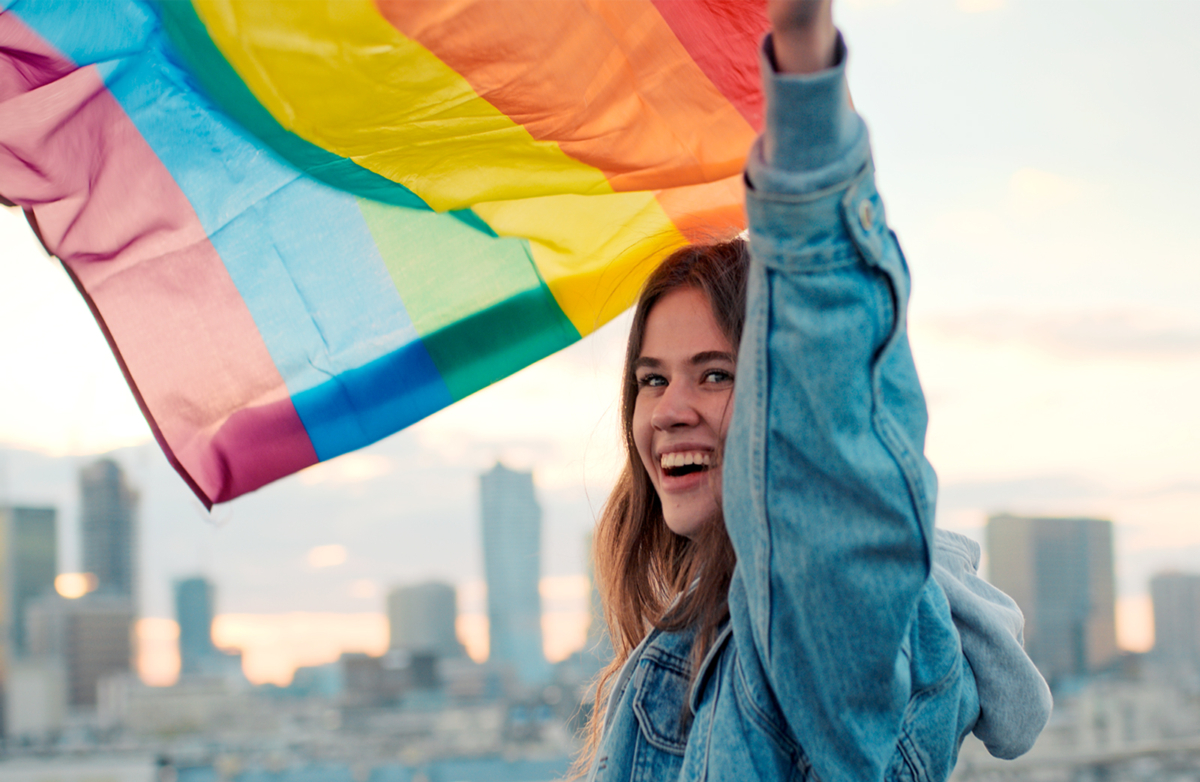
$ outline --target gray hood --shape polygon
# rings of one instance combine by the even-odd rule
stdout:
[[[963,651],[975,675],[981,713],[973,732],[982,741],[993,756],[1004,759],[1015,759],[1030,749],[1050,717],[1052,702],[1049,687],[1023,648],[1023,615],[1013,599],[977,575],[981,552],[977,543],[959,534],[937,529],[934,542],[933,575],[947,596],[955,625],[960,635]]]

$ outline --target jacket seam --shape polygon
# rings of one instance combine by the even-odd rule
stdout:
[[[806,771],[811,770],[811,765],[801,745],[779,727],[762,709],[757,702],[745,671],[740,659],[735,659],[735,665],[742,689],[746,696],[745,700],[749,708],[748,714],[765,734],[771,740],[792,759],[793,764],[801,766]]]

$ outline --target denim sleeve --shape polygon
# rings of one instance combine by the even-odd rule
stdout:
[[[881,779],[893,754],[911,689],[906,637],[928,575],[937,479],[923,454],[927,415],[906,335],[905,314],[909,293],[908,272],[875,188],[866,127],[850,105],[843,65],[811,76],[782,76],[771,72],[768,37],[763,68],[767,104],[766,129],[750,154],[746,175],[751,257],[747,319],[739,354],[734,409],[723,466],[725,520],[739,560],[730,594],[735,635],[744,630],[791,732],[822,779]]]

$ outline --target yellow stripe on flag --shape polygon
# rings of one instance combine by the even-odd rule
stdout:
[[[475,210],[499,235],[527,237],[537,268],[562,309],[581,335],[587,335],[629,307],[635,300],[643,281],[667,253],[688,244],[652,193],[643,191],[599,196],[564,195],[476,205]]]
[[[505,201],[557,193],[604,194],[613,192],[603,172],[567,156],[554,142],[536,140],[521,126],[477,95],[466,80],[419,44],[401,34],[379,14],[371,0],[304,0],[297,2],[239,2],[235,0],[194,0],[194,8],[219,49],[256,97],[281,125],[308,141],[409,188],[437,211],[464,208],[482,201]]]

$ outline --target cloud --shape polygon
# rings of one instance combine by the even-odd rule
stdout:
[[[1111,358],[1178,359],[1200,357],[1200,321],[1180,314],[1148,309],[1112,309],[1069,313],[1032,313],[998,310],[951,316],[937,316],[923,320],[919,325],[931,327],[939,336],[952,339],[964,339],[993,344],[1018,344],[1059,356],[1074,358]]]

